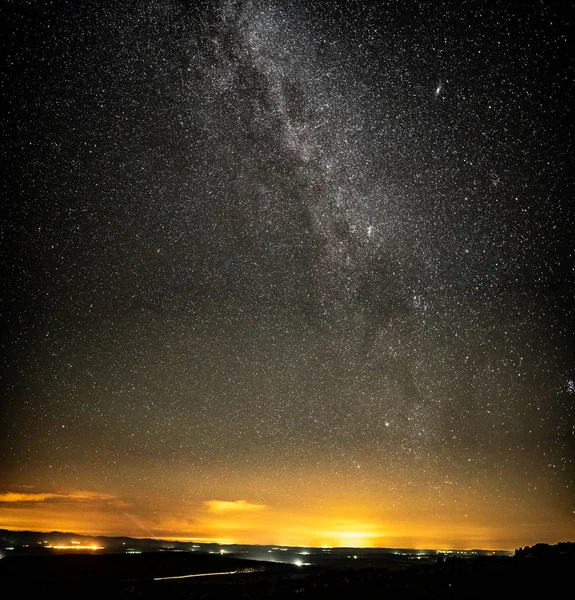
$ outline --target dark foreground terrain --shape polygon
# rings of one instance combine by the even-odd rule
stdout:
[[[341,554],[340,558],[315,556],[313,565],[250,560],[213,553],[156,551],[137,554],[71,554],[52,552],[6,555],[0,561],[0,597],[21,598],[55,597],[59,600],[92,598],[157,600],[164,599],[291,598],[325,599],[338,598],[369,599],[475,599],[570,598],[572,593],[575,570],[574,543],[555,546],[540,545],[519,550],[512,556],[435,556],[399,555],[363,552],[359,557]]]

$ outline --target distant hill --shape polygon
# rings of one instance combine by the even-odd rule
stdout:
[[[107,552],[119,551],[124,552],[131,547],[144,551],[171,550],[188,551],[193,548],[199,551],[216,552],[225,547],[232,553],[244,549],[262,549],[267,550],[276,546],[233,544],[222,545],[214,543],[186,542],[163,540],[162,539],[101,536],[90,536],[69,532],[51,531],[53,532],[15,531],[0,529],[0,551],[7,546],[12,547],[28,545],[30,547],[40,547],[48,545],[62,545],[69,544],[72,540],[81,542],[83,544],[96,544],[104,547]],[[424,550],[420,549],[416,550],[408,548],[334,548],[330,550],[345,552],[351,551],[370,552],[387,552],[394,553],[401,552],[434,555],[441,554],[445,551],[430,549]],[[472,556],[486,554],[493,555],[510,556],[510,552],[506,550],[474,549],[470,550],[453,550],[449,553],[459,553]],[[297,546],[289,548],[296,550]],[[300,547],[304,550],[310,547]],[[318,547],[316,551],[322,551]]]
[[[175,542],[164,540],[148,538],[115,537],[101,536],[88,536],[70,532],[53,531],[49,532],[23,531],[15,531],[0,529],[0,551],[7,547],[41,547],[70,544],[73,540],[81,543],[78,545],[96,544],[103,547],[108,551],[125,551],[127,547],[133,546],[143,551],[150,551],[164,549],[177,549],[186,550],[193,546],[207,550],[220,547],[216,544],[194,544],[187,542]]]

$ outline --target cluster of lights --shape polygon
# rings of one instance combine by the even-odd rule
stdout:
[[[95,544],[84,545],[80,542],[76,541],[71,541],[69,545],[67,544],[50,545],[44,546],[49,549],[60,550],[90,550],[95,551],[104,549],[104,546],[100,546]]]
[[[312,564],[308,562],[304,562],[299,559],[296,559],[294,562],[295,565],[299,567],[304,566],[308,566]]]

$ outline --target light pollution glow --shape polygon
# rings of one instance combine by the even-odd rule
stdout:
[[[95,551],[104,549],[104,546],[94,544],[82,545],[72,543],[71,545],[66,544],[54,545],[48,545],[44,547],[57,550],[74,550],[81,551],[88,550]]]
[[[467,504],[462,496],[455,498],[441,510],[436,506],[425,506],[416,495],[404,499],[401,506],[359,503],[345,505],[326,502],[308,503],[300,508],[292,505],[281,506],[238,500],[199,500],[168,508],[158,498],[143,509],[141,504],[137,509],[134,502],[107,494],[70,493],[63,494],[32,494],[34,501],[25,494],[11,495],[12,502],[3,501],[0,511],[0,527],[14,530],[61,531],[94,536],[125,536],[206,543],[233,544],[253,544],[310,547],[399,547],[441,549],[513,549],[533,542],[534,537],[552,542],[562,540],[569,527],[534,533],[525,523],[529,515],[522,512],[511,513],[503,507],[499,513],[488,510],[471,514],[457,512],[457,503]]]

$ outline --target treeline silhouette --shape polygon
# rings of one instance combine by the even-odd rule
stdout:
[[[539,543],[531,547],[520,548],[515,550],[515,557],[519,559],[561,560],[575,559],[575,542],[561,542],[555,545],[551,545],[544,543]]]

